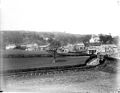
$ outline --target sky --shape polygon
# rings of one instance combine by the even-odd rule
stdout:
[[[43,31],[41,32],[48,31],[46,32],[50,31],[54,32],[55,31],[71,33],[76,34],[101,34],[99,33],[107,34],[111,33],[113,35],[119,35],[120,29],[120,0],[1,0],[1,30],[14,30],[37,31]]]

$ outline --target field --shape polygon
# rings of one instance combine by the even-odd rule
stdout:
[[[6,57],[9,58],[14,58],[18,57],[16,58],[30,57],[35,57],[48,56],[53,56],[51,54],[45,51],[32,51],[18,50],[3,50],[5,51],[1,50],[0,52],[2,53],[2,56],[6,58]]]
[[[31,51],[19,50],[15,49],[17,50],[8,50],[0,51],[1,52],[3,57],[8,58],[20,58],[33,57],[51,57],[54,55],[52,53],[45,51]],[[91,56],[89,54],[81,53],[57,53],[57,56],[63,56],[61,57],[66,56]]]
[[[45,73],[40,73],[39,71],[23,73],[19,74],[14,74],[10,76],[4,76],[4,80],[3,84],[2,89],[6,91],[15,91],[22,92],[20,91],[27,92],[33,92],[38,91],[41,93],[115,93],[113,92],[117,91],[117,87],[116,78],[117,74],[116,72],[117,62],[116,60],[108,59],[103,65],[99,66],[96,67],[90,70],[87,69],[83,71],[81,69],[77,70],[72,69],[74,70],[61,71],[57,71]],[[65,56],[63,57],[57,57],[56,63],[52,63],[53,59],[52,57],[23,57],[25,58],[19,57],[14,58],[8,57],[4,57],[3,60],[3,66],[2,66],[4,71],[13,70],[25,69],[32,68],[38,68],[47,67],[60,66],[69,65],[84,64],[85,62],[89,57],[90,56]],[[14,55],[22,53],[23,52],[16,53],[14,50],[14,54]],[[25,55],[28,54],[27,51]],[[12,52],[9,53],[11,53],[13,54]]]

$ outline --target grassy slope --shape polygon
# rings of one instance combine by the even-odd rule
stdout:
[[[16,70],[20,69],[35,68],[47,67],[58,66],[70,65],[83,64],[88,61],[89,61],[88,57],[84,56],[79,57],[81,56],[77,57],[58,57],[56,63],[54,63],[56,64],[52,63],[53,58],[51,57],[39,57],[29,58],[31,57],[25,58],[3,58],[3,70],[13,70],[18,69]],[[118,60],[110,58],[106,58],[106,59],[105,63],[101,65],[96,67],[95,70],[101,70],[103,71],[112,73],[117,72],[116,67],[117,69]],[[24,51],[18,50],[12,51],[14,50],[10,50],[8,51],[4,51],[4,54],[9,54],[7,55],[11,54],[16,55],[22,54],[26,55],[30,56],[28,55],[41,54],[49,54],[46,52],[41,52],[43,51],[38,52]]]

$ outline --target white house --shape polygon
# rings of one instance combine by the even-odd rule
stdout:
[[[26,51],[36,51],[38,48],[38,44],[34,43],[35,44],[27,44],[26,47]]]
[[[39,50],[44,51],[45,50],[49,50],[49,44],[45,45],[43,45],[39,46]]]
[[[14,44],[10,44],[5,47],[6,50],[13,49],[17,46]]]
[[[99,52],[100,48],[100,46],[89,46],[87,49],[87,53],[90,54],[97,54]]]
[[[65,49],[66,49],[66,51],[70,52],[74,52],[74,45],[70,44],[67,45],[62,47]]]
[[[65,46],[60,47],[57,51],[59,53],[63,53],[74,52],[74,45],[70,44],[68,44]]]
[[[86,48],[84,44],[85,43],[78,43],[74,45],[74,50],[75,48],[76,52],[81,52],[86,50]]]
[[[38,44],[34,43],[32,44],[27,44],[26,47],[38,47]]]
[[[68,53],[69,51],[69,49],[62,47],[58,49],[57,52],[58,53]]]
[[[100,48],[101,44],[99,43],[89,43],[87,47],[87,53],[90,54],[97,54],[100,50],[101,46]]]

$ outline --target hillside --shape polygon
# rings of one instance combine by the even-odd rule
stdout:
[[[73,43],[80,42],[89,41],[89,40],[91,37],[91,35],[86,35],[72,34],[60,32],[37,32],[21,31],[3,31],[2,30],[1,35],[3,38],[3,46],[7,45],[8,44],[14,44],[12,43],[17,44],[25,44],[32,43],[36,43],[40,45],[43,45],[48,43],[48,39],[54,38],[55,39],[60,41],[62,45],[64,45],[68,43]]]

